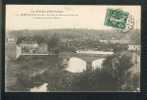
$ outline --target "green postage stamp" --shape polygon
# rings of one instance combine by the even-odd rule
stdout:
[[[117,29],[124,30],[126,31],[127,28],[127,30],[131,28],[132,28],[133,23],[132,25],[133,21],[134,20],[130,19],[130,14],[126,11],[124,11],[120,9],[116,9],[108,8],[106,14],[105,20],[104,24],[107,26],[110,26]]]

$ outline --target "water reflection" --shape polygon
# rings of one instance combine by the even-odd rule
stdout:
[[[66,70],[73,73],[79,73],[84,71],[85,69],[86,71],[86,61],[83,60],[79,58],[75,57],[71,57],[68,62]]]
[[[101,69],[102,69],[102,65],[104,60],[106,59],[104,58],[99,58],[101,59],[97,59],[92,62],[92,66],[93,70],[98,69],[96,68]]]
[[[37,87],[36,86],[30,89],[30,92],[48,92],[48,86],[47,88],[48,84],[49,83],[45,83]]]
[[[81,59],[77,57],[71,57],[67,62],[67,66],[65,70],[73,73],[79,73],[85,71],[87,67],[87,62],[82,59]],[[104,58],[100,58],[98,59],[97,59],[93,61],[92,62],[90,66],[92,66],[92,70],[96,70],[98,67],[98,69],[102,69],[102,65],[104,60],[106,59]]]

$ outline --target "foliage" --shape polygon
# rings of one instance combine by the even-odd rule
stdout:
[[[120,52],[115,55],[107,57],[107,58],[104,62],[103,64],[104,68],[104,70],[111,74],[111,76],[115,78],[119,83],[120,85],[120,89],[123,90],[124,90],[124,86],[125,86],[125,90],[134,90],[138,87],[138,83],[139,79],[138,76],[134,76],[133,79],[130,74],[132,73],[128,72],[128,71],[133,65],[133,64],[131,60],[131,55],[129,53],[131,52]]]
[[[135,89],[138,86],[136,82],[138,80],[138,76],[134,76],[136,77],[134,79],[130,79],[129,74],[130,73],[126,73],[128,69],[132,66],[132,64],[130,60],[129,52],[123,52],[126,48],[126,47],[119,44],[115,44],[115,45],[109,43],[107,44],[101,43],[97,40],[103,39],[105,40],[113,38],[118,39],[124,38],[124,34],[120,34],[116,33],[108,32],[92,30],[58,30],[47,30],[45,31],[21,31],[16,33],[17,39],[17,44],[21,43],[23,41],[37,41],[37,43],[47,43],[48,45],[48,49],[51,50],[55,51],[57,54],[62,51],[75,51],[78,49],[83,49],[88,48],[92,49],[96,48],[98,50],[103,50],[114,49],[114,51],[115,55],[114,55],[107,57],[103,64],[103,70],[99,71],[101,70],[98,69],[95,71],[88,72],[86,71],[80,74],[73,74],[69,72],[64,71],[64,67],[60,65],[60,63],[61,59],[57,55],[56,57],[52,56],[40,56],[36,57],[36,56],[29,57],[23,56],[25,57],[20,57],[15,63],[16,66],[19,66],[17,70],[18,74],[17,75],[17,81],[16,86],[14,86],[13,90],[24,90],[43,83],[46,82],[50,85],[48,87],[50,91],[67,91],[71,91],[69,90],[76,91],[114,91],[121,90],[122,85],[125,84],[126,80],[132,80],[128,82],[126,88],[131,90]],[[33,77],[31,77],[32,73],[34,72],[41,71],[47,68],[43,74],[37,74]],[[23,36],[22,34],[20,35],[19,33],[23,33]],[[128,35],[127,32],[126,35]]]
[[[73,82],[71,86],[73,88],[70,90],[75,91],[115,91],[119,89],[119,85],[115,79],[110,75],[111,74],[104,71],[101,71],[97,70],[93,72],[84,72],[80,75],[77,78],[76,76],[74,80],[73,78]]]

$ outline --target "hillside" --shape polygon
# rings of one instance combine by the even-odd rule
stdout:
[[[17,37],[26,36],[32,36],[37,35],[45,37],[43,38],[49,37],[55,34],[60,38],[63,39],[81,39],[96,40],[102,39],[109,40],[113,39],[120,40],[131,40],[131,38],[135,36],[136,38],[136,35],[138,39],[138,37],[140,32],[138,31],[140,30],[133,30],[127,33],[121,33],[110,30],[96,30],[80,29],[52,29],[50,30],[24,30],[14,31],[10,31],[6,34],[11,35],[13,35]]]

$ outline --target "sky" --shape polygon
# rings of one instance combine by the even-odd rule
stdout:
[[[105,26],[104,23],[107,9],[110,8],[117,9],[121,9],[128,12],[134,17],[135,21],[134,28],[140,29],[141,10],[141,7],[139,6],[116,6],[108,5],[110,6],[92,5],[7,5],[6,8],[6,31],[11,30],[18,30],[29,29],[27,30],[52,29],[76,28],[89,29],[96,29],[101,30],[106,29],[104,30],[111,29],[113,28],[111,27]],[[56,16],[58,18],[55,18],[51,16],[45,17],[45,16],[38,18],[36,17],[38,16],[19,16],[22,14],[37,14],[39,13],[35,11],[47,11],[47,13],[46,12],[40,13],[39,14],[49,14],[47,15],[56,14],[62,14],[62,16]],[[70,16],[71,14],[75,16]],[[69,15],[67,16],[63,16],[64,15]]]

